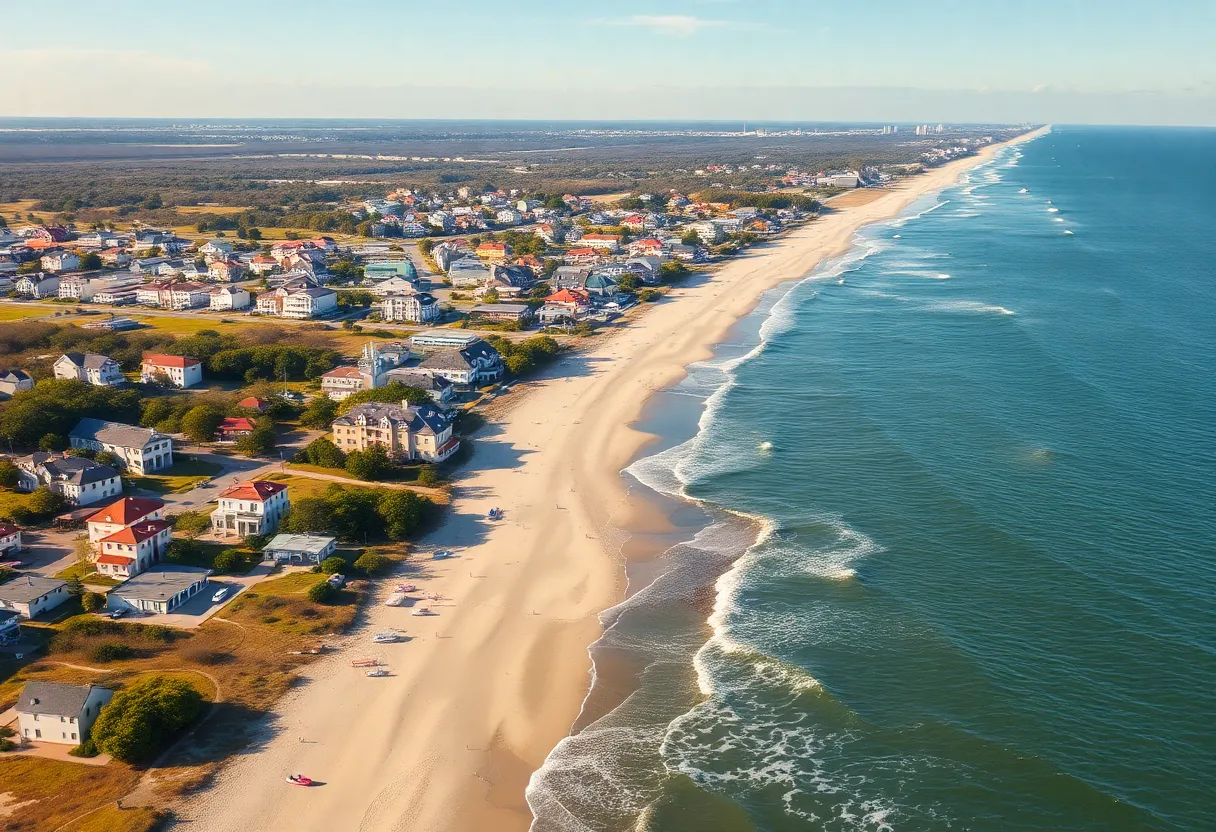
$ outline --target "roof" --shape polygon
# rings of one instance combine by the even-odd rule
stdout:
[[[0,371],[0,380],[12,382],[18,382],[32,379],[24,370],[18,369],[12,370]]]
[[[29,603],[58,588],[65,587],[66,581],[33,575],[21,575],[0,586],[0,600],[16,603]]]
[[[86,485],[119,477],[119,471],[111,466],[97,463],[84,457],[63,456],[59,454],[36,452],[18,461],[32,469],[42,468],[51,480],[79,485]]]
[[[132,544],[137,544],[154,537],[170,527],[169,521],[161,520],[151,520],[149,521],[141,521],[120,530],[102,539],[105,542]]]
[[[250,396],[238,402],[237,406],[242,408],[253,409],[259,409],[267,406],[270,403],[265,400],[255,396]]]
[[[123,497],[117,501],[99,510],[88,518],[90,522],[107,523],[115,523],[126,525],[136,522],[158,510],[163,509],[165,505],[161,500],[153,498],[129,497]]]
[[[247,417],[225,417],[220,422],[217,427],[220,432],[239,431],[253,431],[255,426]]]
[[[182,368],[202,364],[201,360],[192,357],[156,354],[151,354],[143,357],[142,363],[165,367]]]
[[[78,367],[82,367],[86,369],[100,369],[106,362],[110,362],[113,360],[104,355],[92,353],[69,352],[64,354],[60,358],[66,358]]]
[[[278,534],[264,546],[264,550],[271,551],[301,552],[311,554],[321,554],[336,538],[326,536],[305,534]]]
[[[126,448],[141,448],[157,437],[167,438],[151,429],[91,418],[83,418],[70,433],[70,437],[92,440]]]
[[[387,372],[385,376],[387,382],[398,382],[410,386],[430,391],[440,391],[452,387],[452,382],[442,376],[433,375],[417,371],[413,369],[397,368]]]
[[[335,419],[334,424],[343,425],[356,425],[359,417],[363,417],[366,423],[375,423],[386,419],[415,433],[440,433],[449,426],[450,420],[444,413],[428,405],[417,405],[401,406],[377,403],[364,403],[353,408],[345,414]]]
[[[488,303],[474,306],[470,311],[473,314],[503,314],[526,315],[529,310],[529,306],[525,304],[495,303]]]
[[[355,378],[363,376],[363,372],[357,367],[345,366],[347,367],[339,367],[322,374],[321,378]]]
[[[148,571],[135,575],[116,587],[110,590],[110,594],[125,598],[135,598],[156,601],[165,601],[199,583],[206,582],[208,570],[185,567],[176,567],[158,564],[153,571]]]
[[[135,559],[134,555],[106,554],[101,554],[96,559],[96,563],[124,566],[129,566]]]
[[[15,708],[19,713],[58,716],[78,716],[94,689],[107,690],[90,685],[73,685],[53,682],[31,681],[26,683],[22,690]]]
[[[219,496],[223,498],[258,501],[263,501],[287,489],[286,485],[281,483],[263,480],[256,480],[239,483],[223,491]]]
[[[589,301],[589,297],[587,293],[581,290],[562,289],[544,298],[546,303],[562,303],[585,304]]]

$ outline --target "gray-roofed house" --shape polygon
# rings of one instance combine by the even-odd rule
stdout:
[[[67,456],[54,453],[37,452],[16,461],[19,489],[31,492],[44,485],[72,505],[83,506],[121,494],[123,488],[120,472],[111,466],[95,462],[86,458]]]
[[[306,562],[319,563],[336,551],[336,541],[334,537],[308,534],[278,534],[263,547],[263,559],[278,562]]]
[[[447,459],[459,449],[459,440],[453,436],[452,419],[447,413],[429,405],[409,405],[403,401],[401,406],[372,403],[361,404],[336,419],[332,425],[335,445],[346,453],[365,450],[373,445],[382,445],[391,456],[404,459],[437,462]]]
[[[476,321],[505,322],[523,324],[532,318],[532,310],[527,304],[505,303],[485,303],[474,306],[469,312],[470,320]]]
[[[107,592],[107,607],[111,610],[134,610],[142,612],[164,614],[172,611],[185,601],[203,591],[207,587],[209,570],[160,564],[153,569],[136,574]]]
[[[72,447],[113,453],[127,470],[135,474],[144,474],[169,468],[173,465],[173,450],[171,438],[152,429],[84,417],[68,435]]]
[[[83,742],[101,710],[112,698],[113,692],[107,688],[91,685],[77,685],[40,681],[31,681],[26,683],[19,696],[15,709],[18,715],[19,734],[24,740],[76,745]]]
[[[6,395],[11,396],[18,392],[34,388],[34,380],[24,370],[16,369],[10,370],[0,370],[0,395]]]
[[[455,394],[455,388],[452,382],[442,376],[420,372],[414,369],[406,368],[397,368],[386,372],[385,379],[386,384],[399,383],[424,390],[430,395],[433,401],[442,407],[446,407]]]
[[[64,354],[53,363],[53,370],[55,379],[75,379],[87,382],[95,386],[114,386],[122,384],[126,381],[117,362],[103,354],[70,352]]]
[[[457,385],[475,386],[499,380],[504,374],[504,365],[498,352],[484,340],[479,339],[460,349],[440,350],[426,357],[418,366],[418,370],[430,374],[442,376]]]
[[[26,619],[31,619],[48,610],[55,608],[70,597],[65,580],[23,574],[0,585],[0,609],[15,611]]]

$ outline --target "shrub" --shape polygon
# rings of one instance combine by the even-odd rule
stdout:
[[[313,586],[309,588],[306,594],[308,599],[315,603],[326,603],[336,594],[336,590],[326,581],[322,580]]]
[[[362,451],[355,451],[347,455],[345,470],[352,475],[362,480],[371,481],[383,479],[393,470],[393,465],[384,447],[377,443]]]
[[[315,440],[298,452],[295,458],[296,462],[331,468],[340,469],[344,468],[348,456],[332,442],[322,437]]]
[[[379,574],[385,571],[391,566],[392,562],[390,558],[372,551],[367,551],[354,561],[353,568],[366,575],[371,576]]]
[[[308,404],[301,415],[300,421],[303,426],[327,430],[337,415],[338,403],[325,396],[315,396]]]
[[[332,556],[323,560],[320,566],[322,572],[328,575],[342,572],[346,569],[347,563],[345,559],[337,556]]]
[[[105,663],[124,660],[135,656],[135,651],[128,645],[116,642],[107,642],[95,646],[90,649],[88,655],[91,660],[98,663]]]
[[[103,708],[92,729],[92,739],[98,749],[123,762],[132,763],[152,760],[182,730],[199,716],[203,700],[201,694],[187,683],[178,679],[156,676],[133,684],[115,695],[109,705]]]
[[[237,450],[249,457],[265,455],[275,448],[277,437],[272,424],[260,424],[250,433],[240,437],[235,444]]]
[[[84,611],[92,613],[104,608],[106,605],[106,600],[104,596],[98,593],[92,592],[85,592],[81,598],[81,603]]]
[[[637,296],[640,301],[647,302],[656,302],[662,298],[662,293],[655,289],[651,288],[645,288],[638,292]]]
[[[17,467],[14,463],[7,459],[0,459],[0,487],[12,488],[17,485],[19,476]]]
[[[442,483],[442,479],[435,469],[430,466],[425,466],[419,470],[416,480],[417,484],[424,487],[437,487]]]
[[[92,738],[88,737],[81,744],[73,748],[68,751],[69,755],[77,757],[90,758],[98,756],[99,752]]]
[[[242,571],[247,564],[245,556],[243,552],[237,549],[225,549],[215,556],[213,565],[216,570],[222,572],[235,572]]]

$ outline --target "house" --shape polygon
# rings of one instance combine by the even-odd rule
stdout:
[[[154,354],[145,355],[141,364],[141,382],[160,384],[185,389],[201,383],[203,376],[202,361],[194,357]]]
[[[231,443],[236,441],[241,437],[249,435],[254,431],[255,427],[254,423],[246,417],[224,417],[217,427],[218,441]]]
[[[550,284],[555,290],[566,289],[582,289],[591,273],[591,269],[585,267],[559,266],[550,277]]]
[[[271,273],[279,268],[279,262],[273,257],[267,255],[259,254],[250,259],[248,266],[249,270],[256,275],[260,276]]]
[[[249,396],[239,401],[236,406],[239,408],[247,410],[253,410],[259,413],[265,413],[269,408],[271,403],[267,400],[254,396]]]
[[[420,348],[440,348],[457,349],[467,347],[479,341],[479,336],[455,330],[432,330],[411,336],[410,341],[411,347]]]
[[[70,352],[63,355],[53,363],[53,374],[56,379],[77,379],[96,386],[116,386],[126,382],[119,364],[115,361],[102,354]]]
[[[121,494],[123,489],[120,472],[110,465],[101,464],[85,458],[42,452],[38,452],[17,460],[19,490],[31,492],[44,485],[72,505],[83,506]]]
[[[137,304],[137,294],[138,284],[129,284],[127,285],[112,285],[96,292],[93,297],[94,302],[101,304],[122,305]]]
[[[22,548],[21,530],[17,526],[0,520],[0,559],[14,559]]]
[[[233,253],[233,247],[231,243],[223,240],[216,239],[208,242],[199,247],[199,251],[204,257],[226,259]]]
[[[272,292],[263,293],[257,297],[257,309],[260,314],[270,315],[293,319],[307,319],[321,316],[333,312],[337,307],[337,293],[330,289],[316,286],[304,288],[289,287],[285,284]]]
[[[246,270],[245,264],[235,259],[226,259],[222,260],[214,260],[208,263],[207,273],[209,278],[217,282],[228,283],[239,281],[243,278]]]
[[[403,402],[401,406],[372,403],[360,404],[335,420],[332,425],[335,445],[346,453],[365,450],[372,445],[381,444],[391,456],[412,460],[439,462],[451,456],[459,448],[459,440],[452,435],[452,420],[444,412],[428,405],[409,405]]]
[[[451,401],[455,394],[455,387],[451,382],[442,376],[426,374],[413,369],[397,368],[387,372],[385,378],[385,384],[398,383],[425,390],[436,404],[445,408]]]
[[[179,310],[208,306],[210,302],[210,288],[204,284],[190,281],[178,280],[155,281],[137,288],[136,293],[137,302],[142,305],[158,306],[164,308]]]
[[[80,257],[71,252],[56,252],[42,256],[40,260],[40,264],[43,269],[49,272],[56,273],[75,270],[80,268]]]
[[[378,296],[422,291],[430,288],[430,281],[408,276],[392,276],[377,283],[370,288],[371,293]]]
[[[240,483],[225,490],[218,497],[218,506],[211,514],[213,532],[220,537],[244,537],[269,534],[276,530],[280,521],[290,507],[287,486],[281,483],[264,480],[253,480]]]
[[[575,288],[573,289],[561,289],[548,296],[544,300],[544,306],[538,311],[538,316],[542,324],[576,321],[587,315],[590,310],[590,294],[583,289]]]
[[[81,234],[76,241],[81,247],[98,249],[118,247],[122,244],[122,237],[118,234],[114,232],[102,230],[97,230]]]
[[[364,280],[369,281],[379,281],[397,277],[405,278],[412,281],[417,279],[417,271],[413,263],[408,260],[383,260],[368,262],[364,267]]]
[[[22,739],[76,746],[84,741],[101,710],[112,698],[113,692],[107,688],[91,685],[75,685],[43,681],[30,681],[25,684],[14,707],[18,717],[18,731]]]
[[[94,300],[97,292],[114,287],[111,279],[90,277],[80,274],[65,276],[61,278],[57,296],[62,299],[75,299],[87,302]]]
[[[494,265],[491,270],[492,281],[495,285],[514,287],[524,291],[531,290],[538,282],[532,269],[526,266],[518,265]]]
[[[168,521],[161,519],[141,520],[97,541],[95,545],[98,553],[95,562],[98,573],[112,578],[125,580],[143,572],[153,565],[162,561],[171,538],[172,528]]]
[[[228,285],[212,289],[209,294],[209,308],[213,311],[243,310],[250,305],[250,294],[244,287]]]
[[[263,547],[263,559],[279,563],[308,562],[319,564],[336,551],[336,538],[309,534],[278,534]]]
[[[70,446],[112,453],[129,472],[138,475],[169,468],[173,465],[172,439],[154,430],[91,418],[83,418],[69,434]]]
[[[568,250],[563,257],[565,263],[571,265],[582,265],[598,263],[602,258],[602,254],[599,249],[591,247],[576,247]]]
[[[498,303],[488,303],[474,306],[469,313],[471,321],[481,321],[517,323],[523,325],[532,318],[531,308],[526,304]]]
[[[164,519],[165,504],[160,499],[136,497],[124,497],[90,514],[86,522],[89,542],[94,544],[122,530],[138,523]]]
[[[18,369],[10,370],[0,370],[0,395],[6,395],[11,396],[18,392],[34,388],[34,380],[24,370]]]
[[[59,276],[40,273],[23,276],[17,283],[15,289],[19,294],[38,299],[57,297],[60,280]]]
[[[32,619],[44,612],[54,608],[71,597],[65,581],[36,575],[21,575],[0,586],[0,609],[14,611],[26,619]]]
[[[592,233],[590,234],[584,234],[580,241],[583,247],[588,247],[612,253],[616,253],[620,247],[621,237],[618,235]]]
[[[432,294],[414,292],[412,293],[386,295],[379,303],[378,307],[384,320],[422,323],[439,320],[441,313],[438,301]]]
[[[329,398],[336,401],[340,401],[359,391],[372,389],[376,386],[375,379],[371,374],[358,367],[351,366],[337,367],[321,375],[321,390]]]
[[[442,376],[457,385],[475,386],[499,380],[504,373],[504,365],[498,352],[484,340],[478,339],[461,348],[442,350],[426,357],[418,366],[419,371]]]
[[[150,613],[169,613],[190,598],[204,591],[208,584],[208,570],[185,567],[175,567],[162,564],[156,570],[135,575],[107,593],[107,607],[111,610],[131,610]]]
[[[475,253],[477,257],[486,262],[491,264],[500,265],[505,262],[511,253],[510,247],[505,243],[493,241],[487,241],[482,243],[476,248]]]
[[[665,244],[661,240],[651,237],[635,241],[629,244],[628,248],[628,252],[632,257],[645,256],[654,256],[661,257],[665,250]]]
[[[132,258],[130,254],[120,249],[111,248],[103,251],[99,255],[103,265],[113,268],[123,268],[130,265]]]
[[[726,236],[721,225],[710,221],[700,221],[689,224],[688,228],[693,231],[702,242],[706,244],[717,244],[724,240]]]
[[[591,295],[601,298],[611,298],[617,294],[618,281],[612,275],[593,271],[584,282],[583,289]]]
[[[496,215],[496,221],[502,225],[517,225],[522,221],[523,217],[520,212],[512,208],[503,208],[498,211]]]
[[[491,277],[491,272],[489,267],[477,259],[466,258],[453,261],[450,265],[448,271],[448,276],[452,286],[458,288],[477,286],[486,283]]]

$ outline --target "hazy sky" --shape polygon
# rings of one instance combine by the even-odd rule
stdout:
[[[181,0],[58,0],[52,8],[29,2],[3,4],[0,14],[7,35],[0,44],[0,116],[278,117],[715,118],[806,120],[1022,121],[1216,124],[1216,0],[934,0],[668,0],[589,2],[582,0],[426,0],[211,0],[202,4]]]

